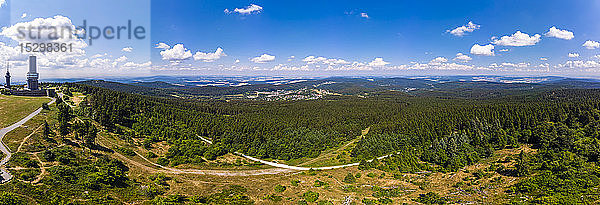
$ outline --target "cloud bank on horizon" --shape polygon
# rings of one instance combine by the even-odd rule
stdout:
[[[587,24],[585,19],[574,20],[564,13],[563,20],[543,19],[546,11],[556,7],[565,7],[566,2],[552,1],[537,9],[528,9],[536,4],[513,8],[515,12],[525,10],[529,16],[540,17],[533,20],[519,16],[507,19],[493,18],[488,15],[466,12],[459,15],[450,12],[430,13],[400,13],[393,5],[388,8],[376,4],[372,6],[350,2],[345,8],[339,8],[333,3],[326,4],[324,8],[303,7],[303,12],[298,12],[299,4],[280,2],[260,2],[241,4],[214,1],[200,5],[189,2],[182,2],[176,5],[153,2],[153,8],[161,8],[162,13],[153,12],[151,61],[136,61],[132,56],[141,49],[131,45],[107,46],[104,50],[91,52],[86,41],[75,38],[44,38],[25,40],[18,38],[21,27],[54,25],[73,28],[72,37],[79,34],[70,17],[59,14],[52,16],[36,16],[36,11],[17,11],[23,16],[14,23],[3,26],[0,32],[0,61],[9,61],[18,69],[25,69],[28,54],[21,52],[21,43],[69,43],[75,45],[75,51],[66,53],[37,53],[41,69],[71,71],[73,75],[84,75],[90,71],[112,70],[106,75],[121,75],[138,71],[146,75],[180,73],[205,75],[216,74],[305,74],[318,75],[341,74],[364,74],[368,75],[424,73],[431,74],[498,74],[553,75],[557,74],[600,76],[600,26]],[[594,8],[600,8],[598,4],[584,6],[580,1],[567,6],[580,9],[590,19],[600,17]],[[485,9],[486,2],[480,2],[472,7]],[[501,5],[488,11],[510,8],[510,5]],[[0,9],[6,9],[7,2],[0,0]],[[427,6],[421,3],[412,3],[415,8]]]

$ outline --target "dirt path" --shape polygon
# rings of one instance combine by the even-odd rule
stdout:
[[[39,157],[37,153],[35,154],[34,154],[37,160],[39,161],[40,165],[41,172],[35,180],[30,183],[35,184],[37,183],[42,179],[46,172],[46,169],[43,162],[42,161]]]
[[[275,167],[286,169],[302,171],[315,170],[329,170],[349,167],[353,166],[357,166],[360,164],[358,163],[354,163],[334,166],[322,167],[304,167],[292,166],[284,164],[263,160],[243,154],[244,153],[234,152],[234,154],[241,156],[250,160],[258,162]],[[198,136],[200,139],[210,144],[212,144],[213,143],[209,140],[200,136]],[[393,154],[389,154],[389,155],[382,156],[377,158],[379,160],[386,158],[392,155]],[[364,130],[363,133],[364,133],[368,132],[368,128],[367,127],[366,132]],[[367,162],[371,162],[373,160],[367,160]],[[143,158],[141,155],[139,156]]]
[[[293,172],[293,170],[287,169],[272,168],[272,169],[246,170],[210,170],[188,169],[180,169],[163,166],[155,163],[149,160],[137,152],[135,151],[136,155],[151,165],[158,168],[153,168],[137,161],[131,159],[117,152],[114,152],[113,155],[120,159],[125,161],[133,165],[151,173],[160,173],[183,174],[213,175],[218,176],[247,176],[266,175],[270,175],[284,173],[288,173]],[[101,142],[98,143],[102,146],[107,147],[106,145]]]
[[[5,157],[0,161],[0,175],[3,177],[0,179],[0,183],[4,183],[10,181],[12,178],[12,176],[4,166],[10,159],[12,155],[11,151],[9,149],[3,142],[3,137],[8,133],[17,128],[21,126],[34,117],[39,114],[42,110],[42,108],[39,108],[18,122],[8,127],[4,128],[0,130],[0,151],[4,153]],[[53,98],[48,104],[48,105],[52,104],[57,100]]]
[[[40,125],[40,126],[33,131],[33,132],[23,139],[23,141],[22,141],[17,149],[17,152],[21,152],[19,151],[23,148],[22,147],[29,138],[34,134],[42,127],[44,126],[42,125]]]

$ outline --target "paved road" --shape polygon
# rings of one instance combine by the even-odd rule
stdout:
[[[5,165],[10,159],[12,155],[9,148],[2,141],[4,136],[8,133],[17,128],[21,126],[34,117],[39,114],[42,110],[42,108],[39,108],[29,115],[24,118],[18,122],[8,127],[4,128],[0,130],[0,151],[5,154],[4,158],[0,161],[0,174],[2,177],[2,179],[0,179],[0,183],[4,183],[9,181],[13,178],[5,167]],[[55,99],[51,99],[53,100],[49,103],[49,105],[55,102]]]

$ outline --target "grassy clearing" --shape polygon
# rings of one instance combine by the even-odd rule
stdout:
[[[71,98],[73,102],[77,107],[82,100],[83,102],[83,100],[86,96],[81,93],[77,92],[73,92],[73,97]]]
[[[179,194],[187,196],[214,194],[232,185],[240,185],[248,189],[247,194],[258,204],[295,204],[304,200],[303,194],[309,191],[320,193],[317,201],[329,201],[335,204],[342,204],[347,198],[361,205],[363,200],[383,200],[387,198],[392,200],[392,204],[417,204],[414,200],[421,194],[433,192],[449,199],[449,203],[472,203],[497,204],[505,196],[507,188],[521,180],[523,178],[502,175],[494,171],[486,170],[494,164],[510,167],[514,164],[514,160],[521,150],[531,153],[536,151],[527,147],[495,151],[493,156],[474,165],[466,167],[458,172],[444,173],[403,173],[398,175],[374,169],[368,170],[359,170],[355,167],[335,170],[308,172],[299,172],[282,174],[238,177],[234,176],[189,175],[175,174],[169,175],[169,189],[166,194]],[[151,174],[133,165],[130,169],[130,176],[136,176],[141,181]],[[349,173],[357,177],[355,183],[347,183],[343,181]],[[277,185],[286,186],[284,191],[274,189]]]
[[[6,127],[17,122],[28,115],[32,112],[41,107],[42,103],[46,103],[50,102],[50,99],[45,97],[32,97],[12,96],[0,95],[0,117],[0,127]]]
[[[351,160],[350,154],[352,150],[356,145],[356,144],[364,135],[368,134],[370,128],[366,128],[365,130],[362,130],[361,135],[354,139],[350,141],[342,143],[340,146],[328,149],[322,152],[318,157],[314,158],[304,158],[287,161],[286,164],[297,166],[308,167],[318,167],[333,166],[347,164],[352,163]]]
[[[42,110],[42,112],[24,124],[23,126],[19,127],[8,133],[6,135],[2,141],[8,146],[11,151],[15,152],[21,143],[25,138],[31,134],[36,135],[42,132],[42,126],[44,121],[47,121],[50,125],[54,125],[56,121],[55,113],[58,111],[54,104],[50,106],[50,110]]]

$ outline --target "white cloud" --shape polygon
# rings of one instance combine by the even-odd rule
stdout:
[[[578,53],[570,53],[569,52],[568,57],[572,58],[576,58],[580,56],[579,55]]]
[[[238,60],[237,58],[235,61],[236,64],[240,62],[239,58]]]
[[[118,58],[114,61],[119,62],[123,62],[127,61],[128,58],[126,56],[122,56]]]
[[[255,63],[263,63],[270,62],[275,60],[275,56],[270,55],[265,53],[260,56],[252,58],[251,61]]]
[[[466,65],[454,63],[432,63],[432,62],[425,64],[421,63],[411,62],[412,63],[408,65],[404,64],[405,65],[392,66],[391,65],[390,70],[450,70],[457,71],[478,70],[490,70],[490,68],[484,67],[478,67],[471,65]]]
[[[0,42],[0,58],[1,62],[7,61],[10,60],[24,60],[26,59],[26,55],[25,54],[21,52],[20,48],[16,47],[7,46],[4,42]]]
[[[478,44],[474,44],[471,49],[470,52],[471,54],[478,55],[490,56],[494,56],[494,50],[493,52],[494,46],[495,45],[490,44],[482,46]]]
[[[382,67],[387,65],[390,64],[390,63],[383,60],[383,58],[375,58],[374,60],[367,64],[370,66],[377,67]]]
[[[164,50],[160,52],[160,56],[161,55],[163,60],[176,61],[180,61],[188,59],[192,57],[192,53],[188,50],[185,48],[183,44],[176,44],[173,48]]]
[[[249,15],[247,14],[260,13],[263,9],[264,8],[258,5],[252,4],[244,8],[236,8],[232,11],[240,14]],[[226,9],[225,9],[224,13],[233,13]]]
[[[468,62],[469,61],[473,59],[467,55],[461,53],[457,53],[455,58],[453,59],[456,61]]]
[[[56,16],[49,18],[37,18],[31,21],[24,22],[20,22],[8,27],[3,27],[0,35],[7,38],[23,44],[30,43],[56,43],[70,45],[69,52],[57,52],[35,53],[38,58],[39,64],[41,68],[62,68],[75,66],[82,61],[78,58],[85,56],[85,48],[88,46],[87,43],[77,37],[75,27],[69,18],[62,16]],[[19,54],[16,55],[10,51],[18,48],[12,47],[2,44],[0,56],[4,58],[16,59],[20,60],[31,53],[21,53],[19,47]],[[22,28],[31,29],[31,33],[25,31],[26,35],[22,35]]]
[[[548,59],[544,57],[540,57],[539,60],[543,61],[547,61]]]
[[[133,50],[133,48],[131,47],[125,47],[121,50],[124,52],[132,52]]]
[[[2,8],[6,2],[6,0],[0,0],[0,8]]]
[[[170,46],[164,43],[160,42],[154,46],[156,47],[154,48],[165,49],[170,49]]]
[[[309,68],[310,67],[306,65],[298,67],[298,66],[285,65],[283,64],[279,64],[275,66],[270,70],[277,71],[309,71],[313,70]]]
[[[469,21],[467,25],[461,26],[456,28],[452,30],[446,30],[451,34],[457,36],[462,36],[466,35],[466,33],[472,32],[480,28],[480,25],[474,24],[473,22]]]
[[[118,67],[116,66],[120,63],[123,63],[127,61],[129,59],[125,56],[122,56],[114,60],[113,64],[112,62],[112,67]],[[106,59],[107,61],[108,64],[108,59]]]
[[[600,60],[600,55],[596,55],[590,58],[595,59],[596,59]]]
[[[318,64],[316,63],[332,65],[350,64],[350,62],[348,62],[342,59],[336,59],[332,58],[330,59],[323,57],[322,57],[309,56],[302,60],[302,61],[307,63],[308,64]]]
[[[303,60],[303,61],[309,63],[307,64],[312,64],[324,61],[328,58],[322,57],[309,56],[304,59]]]
[[[295,56],[290,56],[288,59],[288,61],[291,61],[295,59]]]
[[[600,68],[600,63],[595,61],[582,61],[578,60],[576,61],[568,61],[563,64],[559,64],[555,67],[563,68],[580,69],[589,69],[593,68],[595,69]]]
[[[90,57],[91,58],[98,58],[103,57],[109,55],[106,53],[102,54],[97,54]]]
[[[384,65],[379,66],[371,65],[367,65],[366,63],[358,62],[355,61],[350,64],[347,65],[337,66],[328,65],[324,70],[329,71],[369,71],[374,70],[374,66],[375,67],[385,68]]]
[[[30,42],[35,43],[60,43],[73,44],[73,51],[71,52],[36,53],[39,69],[44,73],[44,77],[60,77],[69,76],[76,77],[102,76],[106,76],[127,69],[128,74],[133,75],[139,71],[139,73],[148,71],[151,67],[149,62],[143,63],[128,62],[127,57],[123,56],[115,59],[106,53],[93,55],[88,57],[84,49],[87,48],[86,42],[77,38],[75,27],[69,18],[58,16],[50,18],[38,18],[28,22],[20,22],[8,27],[3,28],[0,34],[3,37],[22,43]],[[10,60],[12,65],[15,66],[17,72],[26,70],[28,53],[21,53],[18,46],[13,47],[7,46],[5,42],[0,42],[0,62]],[[18,34],[19,28],[28,28],[41,28],[40,35],[36,33],[24,38]],[[58,36],[52,28],[57,28]],[[60,29],[65,29],[62,36]],[[15,29],[17,34],[15,36]]]
[[[214,53],[210,53],[196,52],[193,57],[194,57],[195,60],[201,60],[204,62],[212,62],[219,59],[224,56],[227,56],[224,52],[222,48],[218,47]]]
[[[502,49],[498,51],[502,52],[508,52],[510,50],[508,49]]]
[[[502,36],[500,39],[492,38],[493,42],[492,43],[494,44],[506,46],[529,46],[537,44],[541,39],[541,35],[537,34],[530,36],[528,34],[517,31],[517,32],[510,36]]]
[[[363,18],[369,19],[370,18],[368,14],[366,13],[360,13],[360,16]]]
[[[125,63],[122,67],[125,69],[150,69],[153,62],[149,61],[145,63],[139,63],[129,62]]]
[[[28,14],[27,13],[23,13],[21,16],[22,19],[27,17]]]
[[[530,64],[528,63],[523,62],[515,64],[516,63],[510,63],[504,62],[506,63],[501,63],[499,66],[503,68],[509,67],[510,68],[526,68],[530,66]]]
[[[82,50],[88,46],[85,42],[76,36],[76,27],[74,26],[69,18],[62,16],[55,16],[51,18],[37,18],[31,21],[17,23],[9,27],[3,27],[0,35],[4,36],[20,43],[61,43],[72,44],[73,52],[68,52],[71,53],[84,54],[86,51]],[[22,28],[31,28],[32,32],[26,32],[25,36],[22,35]]]
[[[600,47],[600,43],[595,41],[589,40],[587,40],[582,46],[588,49],[595,49]]]
[[[435,59],[431,60],[429,64],[434,65],[441,65],[439,64],[444,63],[448,61],[446,58],[442,57],[436,57]]]
[[[553,26],[549,30],[545,35],[549,37],[559,38],[561,39],[570,40],[574,38],[574,33],[567,30],[561,30]]]

